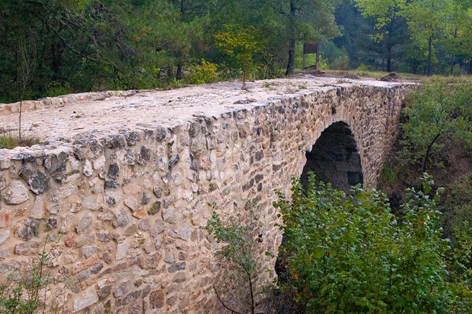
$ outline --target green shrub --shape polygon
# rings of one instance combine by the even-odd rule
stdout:
[[[44,252],[39,254],[38,260],[36,265],[33,265],[32,269],[18,280],[15,280],[11,274],[4,283],[0,284],[0,312],[8,314],[29,314],[40,308],[44,308],[44,298],[45,296],[40,293],[49,285],[49,277],[43,273],[43,268],[48,259],[47,254]]]
[[[356,187],[348,194],[321,183],[315,187],[315,179],[312,174],[309,187],[306,192],[298,180],[294,182],[291,202],[279,192],[279,201],[275,204],[282,212],[284,238],[280,254],[287,264],[296,293],[297,302],[306,305],[308,313],[465,313],[471,309],[466,297],[470,294],[470,285],[460,276],[455,277],[448,271],[449,265],[456,265],[463,255],[452,256],[447,238],[443,239],[440,224],[440,212],[436,210],[436,203],[442,190],[438,189],[430,198],[432,179],[426,175],[422,178],[423,190],[418,192],[411,189],[406,190],[407,199],[402,206],[403,218],[399,221],[391,214],[386,195],[376,190],[366,190]]]
[[[190,76],[188,80],[190,84],[201,84],[214,82],[218,81],[218,77],[219,77],[216,64],[207,61],[203,59],[201,65],[197,65],[192,67]]]

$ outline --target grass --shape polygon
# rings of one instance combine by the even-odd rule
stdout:
[[[21,140],[18,136],[17,136],[10,133],[3,133],[5,134],[0,134],[0,149],[12,149],[19,146],[24,146],[29,147],[36,144],[40,144],[40,140],[38,138],[31,136],[22,136]]]

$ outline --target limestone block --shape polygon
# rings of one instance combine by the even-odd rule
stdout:
[[[97,292],[95,288],[96,287],[90,287],[87,291],[74,300],[73,313],[79,312],[80,311],[94,304],[99,300]]]
[[[28,189],[25,186],[21,181],[13,181],[3,193],[3,198],[6,203],[11,205],[15,205],[23,203],[29,199],[28,193]]]

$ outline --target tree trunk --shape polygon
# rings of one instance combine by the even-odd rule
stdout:
[[[290,0],[290,4],[289,23],[288,27],[289,31],[290,41],[288,54],[288,58],[287,67],[285,75],[287,76],[291,74],[293,74],[294,70],[295,60],[295,49],[296,43],[295,22],[295,12],[296,14],[295,0]]]
[[[316,43],[316,70],[319,71],[320,69],[319,65],[320,61],[319,47],[319,43]]]
[[[454,54],[451,54],[450,65],[450,75],[454,74],[453,73],[454,59]]]
[[[293,73],[294,72],[295,54],[295,48],[296,42],[295,40],[291,40],[290,42],[288,56],[288,60],[287,67],[285,75],[287,76]]]
[[[178,63],[177,67],[176,78],[178,80],[182,80],[183,78],[183,67],[182,63]]]
[[[428,40],[428,55],[427,72],[427,76],[431,76],[431,68],[432,50],[432,36],[430,36]]]

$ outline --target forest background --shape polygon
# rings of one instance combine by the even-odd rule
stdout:
[[[0,102],[10,102],[76,92],[115,89],[146,89],[186,83],[203,83],[240,77],[243,72],[250,79],[263,79],[292,74],[296,68],[301,68],[302,43],[320,43],[321,60],[319,64],[322,69],[348,69],[393,71],[423,74],[470,74],[472,70],[472,0],[175,0],[10,0],[0,2]]]

